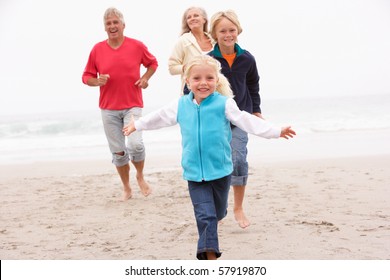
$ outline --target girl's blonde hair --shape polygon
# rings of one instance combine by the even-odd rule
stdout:
[[[205,22],[203,26],[203,31],[206,33],[208,33],[208,18],[207,13],[205,9],[201,7],[188,7],[183,14],[182,19],[182,28],[180,36],[181,35],[182,35],[191,31],[187,23],[187,16],[189,11],[192,10],[198,10],[200,15],[205,19]]]
[[[228,19],[230,21],[237,27],[238,35],[242,33],[243,30],[239,21],[238,18],[237,14],[232,10],[228,10],[226,11],[221,11],[216,13],[211,17],[210,24],[210,34],[212,38],[216,41],[217,41],[216,31],[215,29],[217,24],[224,18]]]
[[[185,79],[189,79],[191,72],[192,68],[195,66],[207,65],[212,67],[215,71],[218,80],[217,82],[216,91],[222,95],[229,97],[233,97],[233,92],[230,86],[230,84],[228,80],[221,72],[221,65],[219,61],[208,55],[200,55],[194,57],[186,64],[184,74]]]

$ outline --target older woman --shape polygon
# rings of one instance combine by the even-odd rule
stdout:
[[[208,32],[208,20],[206,11],[200,7],[191,7],[186,9],[182,18],[182,28],[181,35],[177,41],[168,62],[170,75],[181,75],[182,82],[181,87],[184,94],[188,94],[189,91],[185,84],[183,77],[184,69],[185,64],[191,59],[196,56],[207,53],[213,49],[214,42]]]

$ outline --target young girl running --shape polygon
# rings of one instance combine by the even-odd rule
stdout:
[[[231,137],[230,122],[251,134],[266,138],[277,138],[282,137],[287,139],[293,137],[295,133],[290,126],[279,128],[273,127],[267,122],[246,112],[240,111],[232,97],[232,93],[228,81],[220,72],[220,65],[218,61],[207,55],[194,57],[186,66],[185,75],[187,85],[191,91],[188,95],[184,95],[165,107],[135,121],[131,121],[123,130],[126,136],[137,130],[151,130],[180,124],[182,139],[182,160],[183,176],[188,182],[188,187],[194,210],[199,236],[196,255],[198,259],[206,260],[216,259],[221,256],[218,238],[218,222],[226,216],[231,175],[233,168],[230,143]]]

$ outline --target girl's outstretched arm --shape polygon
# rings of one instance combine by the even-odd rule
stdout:
[[[122,130],[124,135],[127,136],[136,130],[140,131],[147,130],[153,130],[170,126],[177,124],[177,115],[178,99],[174,99],[174,100],[165,106],[155,111],[150,113],[147,115],[136,120],[132,117],[130,123],[124,126]]]

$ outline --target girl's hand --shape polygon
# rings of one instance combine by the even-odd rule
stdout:
[[[296,134],[294,130],[290,128],[292,127],[290,126],[286,127],[282,127],[280,137],[282,137],[286,139],[293,138]]]
[[[136,130],[135,127],[134,122],[134,118],[132,115],[130,123],[127,125],[123,127],[122,131],[125,136],[128,136],[129,135]]]

